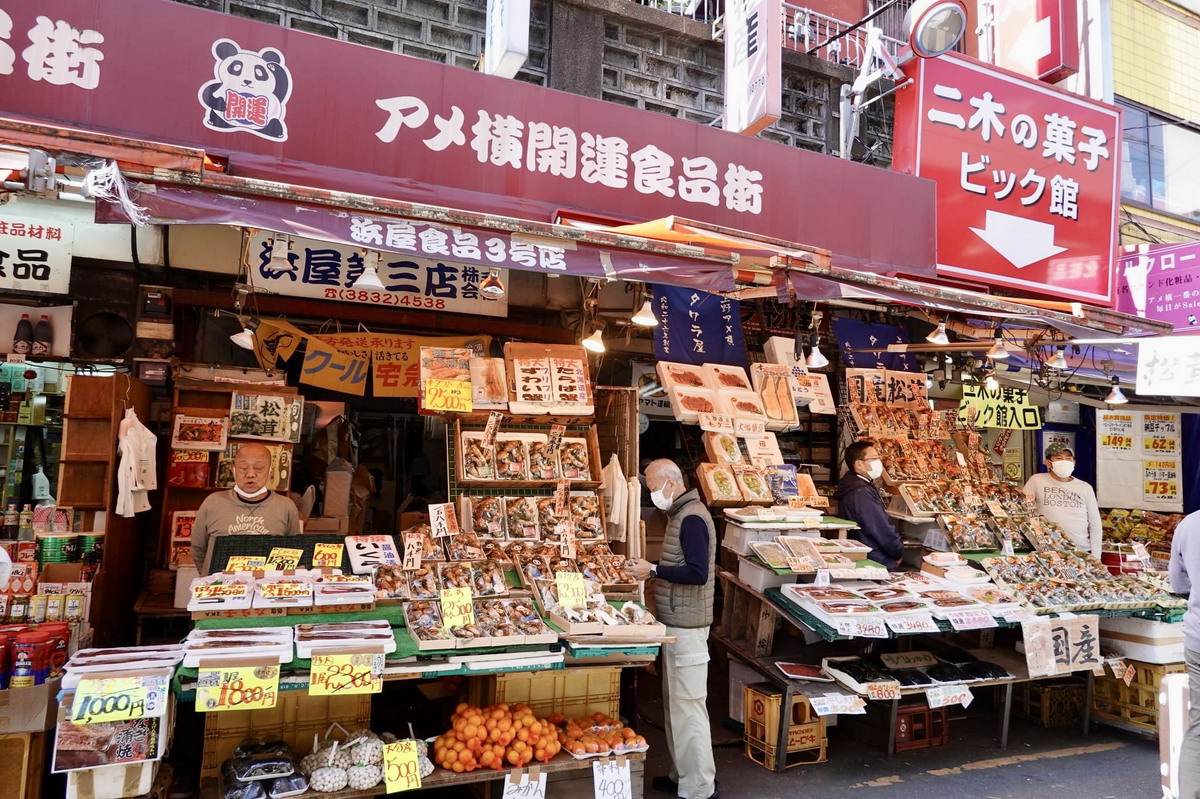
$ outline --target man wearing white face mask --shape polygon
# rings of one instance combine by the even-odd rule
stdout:
[[[686,491],[681,469],[671,460],[662,459],[651,462],[645,469],[646,484],[655,506],[669,515],[662,546],[661,560],[656,564],[637,559],[627,568],[630,575],[640,581],[654,577],[655,616],[667,626],[667,633],[676,637],[675,643],[662,645],[665,728],[672,764],[671,773],[653,778],[654,789],[686,799],[712,799],[718,797],[708,712],[706,706],[709,653],[707,640],[713,619],[716,537],[714,522],[696,490]]]
[[[1047,472],[1034,475],[1028,480],[1024,488],[1025,493],[1032,496],[1038,511],[1050,521],[1060,526],[1071,539],[1078,550],[1090,553],[1099,558],[1101,554],[1102,524],[1095,492],[1089,484],[1073,476],[1075,460],[1072,450],[1059,442],[1045,447],[1044,456]]]
[[[858,529],[849,532],[849,536],[870,547],[869,558],[891,570],[898,568],[903,555],[903,543],[892,518],[887,515],[882,497],[873,482],[883,475],[882,461],[873,441],[864,440],[854,442],[846,448],[843,457],[847,470],[840,480],[835,493],[839,516],[857,522]]]
[[[288,498],[272,491],[268,488],[272,459],[271,451],[263,444],[246,443],[239,447],[234,459],[235,488],[212,494],[204,500],[197,513],[192,532],[192,555],[200,575],[207,575],[210,571],[209,555],[210,539],[215,536],[234,535],[301,534],[296,505]]]

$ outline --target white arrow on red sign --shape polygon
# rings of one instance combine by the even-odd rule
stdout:
[[[1054,244],[1055,225],[1049,224],[1011,215],[1002,212],[987,210],[985,228],[969,228],[1015,267],[1021,269],[1062,252],[1068,249]]]

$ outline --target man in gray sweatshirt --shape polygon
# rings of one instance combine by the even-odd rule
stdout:
[[[271,451],[263,444],[248,443],[239,447],[234,459],[235,488],[212,494],[204,500],[197,513],[192,532],[192,555],[200,575],[210,574],[210,539],[215,536],[236,535],[301,534],[297,506],[289,499],[268,489],[272,459]]]
[[[1195,602],[1189,601],[1184,621],[1185,647],[1185,660],[1188,668],[1191,705],[1188,726],[1179,756],[1179,799],[1198,799],[1200,795],[1200,594]],[[1179,523],[1174,532],[1169,570],[1172,592],[1190,596],[1193,580],[1200,579],[1200,512],[1194,512]]]

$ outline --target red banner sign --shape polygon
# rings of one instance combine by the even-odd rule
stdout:
[[[999,66],[1029,77],[1055,83],[1079,72],[1080,52],[1077,0],[1009,0],[993,4],[995,17],[991,44],[993,53],[992,62]]]
[[[1113,275],[1117,230],[1122,119],[1118,108],[1073,95],[953,53],[934,59],[914,59],[904,69],[916,82],[896,95],[895,169],[935,180],[938,185],[937,251],[939,273],[1034,293],[1110,306],[1114,300]]]
[[[193,147],[230,158],[230,171],[240,176],[547,221],[566,208],[624,222],[678,215],[830,249],[840,264],[866,270],[932,274],[933,187],[910,177],[635,109],[161,0],[25,0],[6,4],[13,30],[0,41],[0,64],[15,63],[10,73],[0,72],[4,114],[80,128]],[[850,215],[846,203],[829,201],[832,193],[854,199]]]

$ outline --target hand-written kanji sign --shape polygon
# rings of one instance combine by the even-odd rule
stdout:
[[[420,765],[415,740],[403,740],[384,746],[384,774],[386,793],[392,793],[419,789],[421,785]]]
[[[1027,390],[1008,387],[1001,387],[994,390],[975,384],[965,384],[963,388],[963,396],[959,406],[958,423],[978,428],[1018,429],[1022,430],[1039,429],[1042,425],[1040,408],[1029,403]]]
[[[993,284],[1108,305],[1113,302],[1121,124],[1119,109],[1025,79],[953,52],[936,59],[913,59],[904,68],[916,84],[897,94],[895,168],[937,181],[938,186],[938,271]]]
[[[300,382],[339,392],[361,396],[365,395],[370,364],[368,359],[344,354],[310,336],[307,341],[307,346],[300,372]]]
[[[1139,343],[1137,368],[1136,389],[1139,394],[1151,396],[1200,396],[1200,337],[1188,335],[1157,338],[1149,338]]]
[[[1070,618],[1040,618],[1022,621],[1022,625],[1028,670],[1031,677],[1040,677],[1092,669],[1102,664],[1100,653],[1098,616],[1093,615],[1083,615]]]

